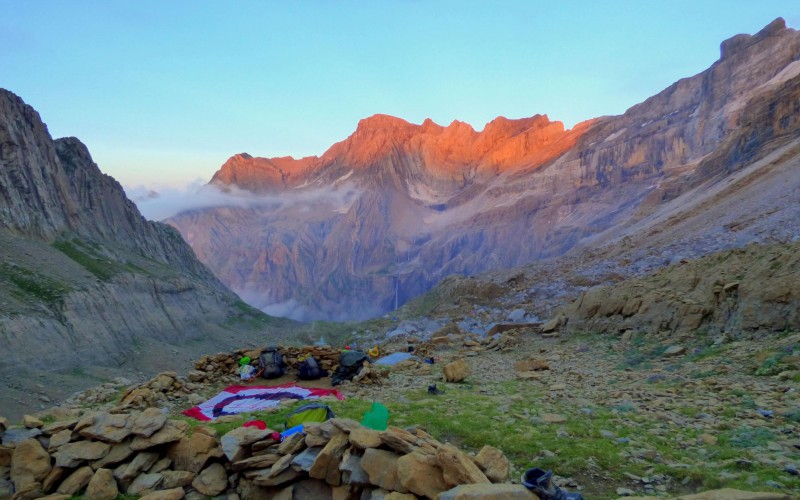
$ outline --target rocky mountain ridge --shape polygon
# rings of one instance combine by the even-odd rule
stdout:
[[[5,383],[0,400],[13,416],[16,408],[33,406],[32,394],[44,402],[97,380],[85,381],[86,376],[104,376],[102,372],[120,370],[120,366],[147,373],[165,360],[141,355],[145,350],[174,352],[174,344],[195,343],[198,349],[228,345],[238,334],[253,330],[236,322],[255,321],[265,328],[269,319],[245,305],[199,261],[177,231],[167,225],[145,220],[114,179],[102,173],[92,160],[87,148],[77,138],[52,139],[36,111],[11,92],[0,90],[0,296],[0,334],[5,354],[0,361],[0,375]],[[37,383],[34,374],[48,372],[48,377],[58,377],[54,370],[65,378],[47,387]],[[174,357],[178,365],[182,356],[190,360],[190,352]]]
[[[353,136],[331,147],[322,157],[266,159],[240,155],[229,160],[212,179],[212,185],[250,190],[266,197],[264,205],[193,210],[169,219],[205,262],[223,281],[257,307],[294,317],[338,319],[366,318],[395,308],[450,274],[471,274],[522,265],[535,260],[561,255],[577,246],[639,234],[642,249],[665,246],[649,236],[653,226],[670,217],[693,218],[676,200],[699,205],[708,197],[703,218],[735,221],[754,215],[736,210],[736,198],[758,198],[755,179],[735,192],[727,187],[728,178],[757,164],[765,168],[749,169],[752,178],[776,176],[769,198],[791,199],[797,176],[791,166],[796,156],[794,98],[800,73],[800,35],[779,18],[755,35],[739,35],[721,44],[721,58],[706,71],[679,81],[620,116],[598,118],[568,130],[540,115],[520,120],[496,119],[479,132],[457,121],[444,128],[429,121],[417,126],[382,114],[361,121]],[[713,240],[701,245],[705,231],[676,232],[668,245],[689,246],[695,254],[723,249]],[[793,218],[793,204],[772,205],[775,224]],[[739,231],[729,247],[765,239],[754,231]],[[784,152],[777,169],[758,162],[778,149]],[[722,204],[735,209],[734,214],[716,209]],[[712,232],[726,231],[719,225]]]

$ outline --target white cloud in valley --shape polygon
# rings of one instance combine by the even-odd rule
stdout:
[[[269,207],[275,210],[291,208],[306,209],[312,206],[328,206],[330,210],[344,212],[357,197],[359,192],[351,186],[346,185],[333,188],[314,188],[293,192],[285,192],[278,194],[257,194],[231,186],[226,186],[224,190],[217,186],[207,184],[199,179],[183,188],[166,187],[162,188],[154,188],[143,186],[125,187],[126,194],[137,206],[142,215],[149,220],[162,221],[186,211],[205,209],[219,207],[234,207],[238,208]]]

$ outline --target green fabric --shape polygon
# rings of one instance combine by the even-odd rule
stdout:
[[[287,428],[291,428],[301,424],[312,422],[325,422],[329,417],[329,409],[323,405],[322,407],[310,408],[304,410],[287,416],[286,425]]]
[[[382,404],[377,402],[373,402],[371,410],[367,411],[364,415],[361,424],[362,425],[371,429],[382,431],[387,429],[389,417],[389,410]]]

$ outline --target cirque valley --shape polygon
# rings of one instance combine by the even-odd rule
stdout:
[[[363,119],[350,137],[334,145],[319,157],[256,158],[244,153],[231,157],[212,178],[209,186],[232,193],[246,193],[248,202],[186,211],[169,219],[204,262],[225,284],[261,310],[298,319],[362,320],[392,310],[452,274],[470,275],[558,256],[578,247],[640,234],[638,252],[661,254],[661,264],[758,241],[788,241],[797,235],[797,101],[800,49],[800,35],[779,18],[755,35],[737,35],[722,43],[720,59],[705,71],[679,81],[619,116],[598,117],[568,129],[542,115],[513,120],[498,117],[479,131],[457,120],[445,127],[427,120],[419,126],[384,114]],[[751,168],[758,181],[730,190],[732,177]],[[652,227],[669,218],[682,219],[682,231],[654,231]],[[779,157],[767,168],[752,168],[756,161],[774,153]],[[650,264],[628,269],[634,274],[652,269]],[[744,218],[766,224],[739,223]]]

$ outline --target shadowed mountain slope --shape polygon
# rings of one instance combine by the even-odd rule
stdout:
[[[192,359],[196,349],[212,350],[242,342],[235,337],[266,328],[271,319],[243,303],[212,274],[171,226],[145,220],[114,179],[101,173],[85,146],[75,138],[52,140],[38,113],[15,95],[0,88],[0,340],[3,346],[0,368],[4,389],[0,395],[6,414],[13,414],[15,405],[35,405],[34,393],[50,394],[90,383],[86,380],[69,380],[34,388],[33,372],[44,371],[81,375],[99,369],[147,371],[178,366]]]

